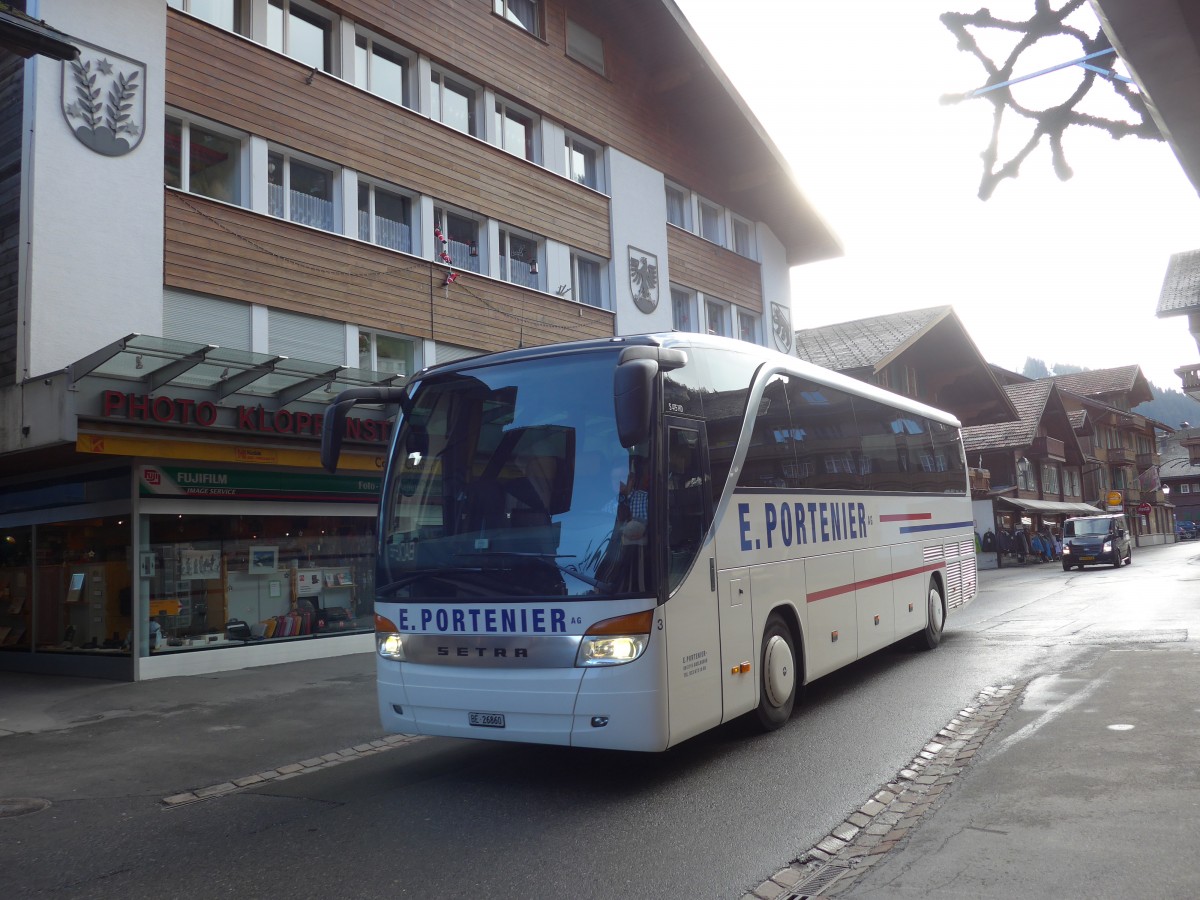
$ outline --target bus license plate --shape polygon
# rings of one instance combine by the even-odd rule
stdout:
[[[505,718],[504,714],[495,713],[473,712],[469,712],[468,717],[469,725],[474,726],[500,728],[505,728]]]

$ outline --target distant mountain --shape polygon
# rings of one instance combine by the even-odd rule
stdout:
[[[1169,388],[1160,388],[1151,381],[1150,386],[1153,399],[1136,407],[1134,412],[1177,429],[1187,423],[1192,426],[1200,426],[1200,402],[1177,390]],[[1049,367],[1044,361],[1029,357],[1026,361],[1022,374],[1030,378],[1042,378],[1054,375],[1074,374],[1090,370],[1084,367],[1056,363]]]
[[[1135,408],[1135,412],[1148,418],[1156,420],[1177,429],[1183,427],[1200,425],[1200,402],[1174,389],[1162,389],[1151,383],[1151,392],[1154,399]]]

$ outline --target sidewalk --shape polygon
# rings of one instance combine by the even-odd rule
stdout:
[[[376,709],[373,653],[359,654],[205,675],[157,679],[138,683],[0,672],[0,798],[35,797],[55,801],[104,786],[105,790],[160,798],[294,763],[378,739],[382,734]]]
[[[936,805],[892,849],[875,860],[865,857],[860,867],[830,886],[828,895],[862,900],[882,898],[1126,898],[1130,897],[1189,898],[1200,896],[1200,869],[1195,863],[1200,786],[1200,659],[1194,643],[1101,649],[1082,672],[1033,679],[964,771],[947,785]]]

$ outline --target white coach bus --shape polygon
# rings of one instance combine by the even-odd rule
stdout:
[[[957,420],[951,415],[768,349],[729,339],[674,333],[552,345],[476,357],[423,370],[404,388],[366,388],[340,394],[325,419],[321,458],[334,469],[348,412],[355,403],[400,405],[380,503],[375,609],[378,699],[382,725],[393,732],[659,752],[725,721],[750,713],[768,730],[788,721],[799,686],[906,637],[927,648],[938,646],[948,611],[974,597],[977,576],[967,475]]]

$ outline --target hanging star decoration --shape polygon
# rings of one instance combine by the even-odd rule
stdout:
[[[440,243],[439,258],[448,265],[453,265],[453,261],[447,251],[448,242],[440,227],[436,226],[434,230],[436,240]],[[454,283],[457,279],[459,274],[452,269],[446,276],[442,287],[446,287]]]
[[[978,196],[987,201],[1003,178],[1017,178],[1022,162],[1046,136],[1050,145],[1053,169],[1060,180],[1067,181],[1074,174],[1064,155],[1063,134],[1071,125],[1085,125],[1106,131],[1114,140],[1129,136],[1146,139],[1163,140],[1132,80],[1096,63],[1115,60],[1115,52],[1098,23],[1094,36],[1065,21],[1088,0],[1069,0],[1056,10],[1049,0],[1034,0],[1034,13],[1026,22],[997,19],[986,7],[973,13],[944,12],[939,19],[958,39],[958,48],[974,55],[982,64],[988,75],[985,86],[962,94],[945,94],[940,100],[945,105],[983,96],[993,104],[993,124],[990,144],[981,154],[984,165]],[[1010,85],[1068,67],[1076,67],[1083,73],[1079,83],[1066,101],[1039,111],[1014,101]],[[1076,39],[1083,49],[1079,57],[1042,71],[1013,76],[1022,53],[1043,38],[1065,36]],[[1107,82],[1130,109],[1134,121],[1104,118],[1079,111],[1078,106],[1095,85],[1098,77]],[[1006,109],[1033,121],[1033,130],[1025,144],[1010,159],[997,166],[999,136]],[[1021,36],[1003,64],[997,65],[982,51],[968,28],[1008,31]]]

